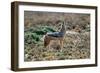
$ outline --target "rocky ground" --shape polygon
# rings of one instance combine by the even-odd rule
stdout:
[[[89,14],[75,13],[67,13],[51,12],[47,12],[31,11],[25,11],[24,14],[24,61],[38,61],[53,60],[76,59],[85,59],[90,58],[90,16]],[[49,48],[44,48],[43,43],[43,36],[44,36],[46,32],[52,32],[59,31],[61,24],[58,24],[63,21],[64,21],[69,24],[66,24],[66,35],[64,40],[64,44],[62,49],[58,48],[60,47],[57,41],[52,42],[51,47]],[[76,32],[78,31],[73,30],[77,25],[81,32]]]
[[[43,44],[43,40],[38,44],[33,44],[27,45],[27,47],[25,49],[25,61],[36,61],[51,60],[57,60],[72,59],[83,59],[90,58],[90,38],[89,34],[91,33],[88,32],[85,32],[81,33],[67,33],[64,40],[64,45],[62,49],[60,49],[58,41],[56,41],[52,42],[51,47],[49,48],[44,48]]]

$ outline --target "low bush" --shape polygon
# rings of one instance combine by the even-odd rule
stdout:
[[[54,32],[56,31],[52,28],[48,26],[41,26],[43,27],[39,26],[36,28],[32,27],[29,29],[25,30],[24,37],[24,42],[30,44],[31,43],[38,44],[38,43],[43,36],[44,35],[48,32]]]

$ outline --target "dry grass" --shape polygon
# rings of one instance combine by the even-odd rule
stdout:
[[[57,13],[41,12],[30,12],[26,11],[25,14],[25,29],[24,33],[25,31],[24,42],[25,42],[24,47],[25,45],[24,50],[25,48],[24,53],[24,60],[27,61],[39,61],[52,60],[56,60],[73,59],[85,59],[90,58],[90,25],[89,27],[90,23],[90,15],[88,14],[83,14],[67,13]],[[59,47],[59,45],[57,41],[53,42],[52,41],[51,48],[44,48],[43,43],[43,35],[46,33],[44,33],[40,35],[38,33],[38,36],[34,30],[41,31],[45,32],[44,28],[49,27],[53,29],[51,30],[58,31],[60,27],[60,25],[58,23],[64,20],[65,20],[67,22],[68,22],[66,29],[66,31],[70,31],[70,33],[66,33],[66,35],[64,41],[64,45],[62,51]],[[76,25],[80,25],[79,26],[81,30],[81,32],[76,32],[72,30],[74,25],[75,27]],[[43,27],[42,29],[39,27]]]

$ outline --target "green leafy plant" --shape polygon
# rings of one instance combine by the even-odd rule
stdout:
[[[27,44],[33,43],[37,44],[41,41],[40,40],[43,36],[44,35],[48,32],[54,32],[56,31],[52,28],[48,26],[44,26],[40,27],[42,26],[37,26],[36,28],[32,27],[30,29],[26,30],[25,29],[24,38],[25,43],[29,43]]]

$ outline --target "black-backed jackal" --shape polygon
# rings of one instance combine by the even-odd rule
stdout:
[[[44,47],[47,47],[47,45],[50,49],[50,43],[53,41],[51,40],[55,41],[55,40],[59,41],[60,46],[61,50],[63,47],[63,43],[66,32],[65,22],[63,22],[61,26],[61,28],[59,32],[57,32],[47,33],[44,38]]]

